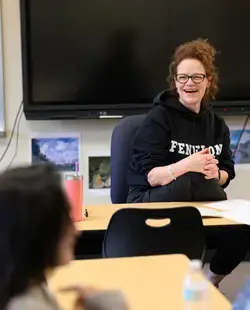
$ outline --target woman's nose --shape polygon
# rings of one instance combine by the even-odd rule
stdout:
[[[195,84],[190,76],[188,80],[186,83],[186,85],[195,85]]]

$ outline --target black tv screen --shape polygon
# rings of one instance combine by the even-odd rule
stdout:
[[[132,114],[143,112],[150,108],[153,97],[160,91],[168,87],[166,80],[170,58],[176,46],[186,41],[200,37],[208,39],[220,52],[217,56],[217,63],[220,73],[220,90],[216,100],[226,106],[240,102],[244,105],[250,105],[250,41],[247,36],[250,18],[250,1],[206,0],[195,0],[191,1],[181,0],[69,0],[20,0],[22,37],[24,109],[27,118],[52,118],[97,117],[101,115]]]

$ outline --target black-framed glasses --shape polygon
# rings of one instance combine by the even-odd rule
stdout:
[[[177,74],[176,73],[175,78],[179,83],[186,84],[191,77],[192,81],[196,84],[200,84],[199,83],[203,82],[206,76],[205,74],[197,74],[199,73],[191,75],[183,74]]]

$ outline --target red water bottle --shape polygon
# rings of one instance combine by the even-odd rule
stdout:
[[[71,174],[66,174],[65,179],[65,188],[71,207],[71,213],[72,219],[74,222],[78,222],[83,220],[83,176],[79,174],[79,167],[77,162],[75,165],[75,173]]]

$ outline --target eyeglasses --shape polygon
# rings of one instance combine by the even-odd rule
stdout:
[[[186,74],[177,74],[176,73],[175,78],[178,82],[183,84],[187,83],[190,78],[192,79],[192,80],[195,84],[199,84],[199,83],[203,82],[206,76],[205,74],[195,74],[190,76]]]

